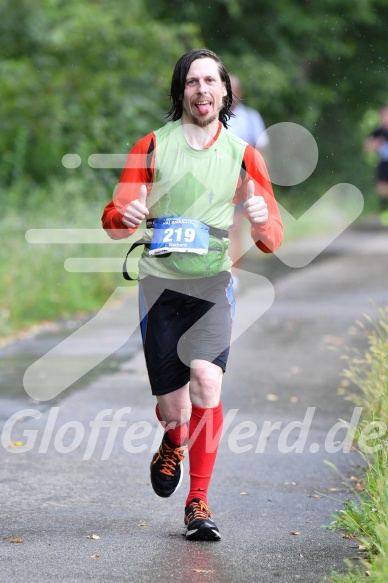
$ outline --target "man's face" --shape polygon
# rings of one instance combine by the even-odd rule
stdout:
[[[186,78],[185,87],[183,97],[183,112],[182,119],[183,123],[193,123],[201,127],[205,127],[218,119],[219,113],[223,106],[223,97],[227,95],[227,91],[225,86],[220,77],[217,64],[212,58],[202,58],[194,61],[191,65]]]

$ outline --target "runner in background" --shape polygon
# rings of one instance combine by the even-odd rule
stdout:
[[[376,170],[375,186],[377,195],[379,202],[379,210],[381,214],[381,219],[384,225],[388,225],[388,105],[383,105],[379,110],[380,124],[368,137],[364,143],[365,152],[375,152],[378,156],[378,162]]]

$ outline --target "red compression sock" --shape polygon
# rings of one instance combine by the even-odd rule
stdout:
[[[201,408],[193,405],[189,426],[189,448],[190,470],[190,490],[186,501],[186,505],[194,498],[198,498],[202,500],[207,504],[207,497],[208,489],[213,470],[222,433],[223,415],[221,402],[216,408]]]
[[[187,423],[183,423],[172,428],[167,429],[168,438],[172,444],[178,446],[182,445],[187,438],[188,434],[188,428]],[[164,428],[166,427],[166,423],[162,418],[160,413],[158,404],[156,404],[156,408],[155,410],[157,418]]]

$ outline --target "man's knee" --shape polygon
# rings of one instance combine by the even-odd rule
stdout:
[[[212,407],[217,406],[220,395],[223,372],[220,367],[212,363],[207,363],[204,365],[200,365],[192,366],[191,370],[190,387],[190,394],[192,402],[199,406]]]

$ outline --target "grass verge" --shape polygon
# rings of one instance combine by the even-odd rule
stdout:
[[[368,334],[368,348],[364,355],[355,354],[346,357],[348,360],[344,375],[358,390],[348,395],[356,405],[363,407],[363,417],[354,437],[354,443],[358,443],[358,450],[365,464],[365,474],[362,481],[363,489],[346,502],[341,510],[336,513],[332,527],[344,530],[346,535],[356,539],[364,556],[358,566],[348,563],[348,572],[344,576],[332,574],[331,583],[362,583],[367,582],[384,583],[388,581],[388,445],[387,436],[388,414],[388,307],[384,307],[379,310],[379,317],[374,320],[367,318],[372,330]]]
[[[99,310],[118,286],[128,285],[118,272],[100,271],[93,270],[92,260],[103,258],[120,266],[128,248],[128,241],[114,242],[102,231],[100,218],[106,202],[106,193],[97,192],[92,203],[81,182],[70,180],[63,184],[53,184],[49,191],[36,187],[25,194],[23,205],[16,194],[0,220],[3,243],[0,249],[0,279],[2,291],[0,299],[0,339],[4,339],[33,325],[48,320],[59,319]],[[65,242],[56,243],[47,238],[46,242],[33,244],[26,239],[26,232],[35,228],[41,233],[47,233],[47,229],[65,230]],[[76,271],[66,271],[66,261],[70,258],[84,258],[84,264]],[[88,243],[76,241],[70,229],[84,230]]]

